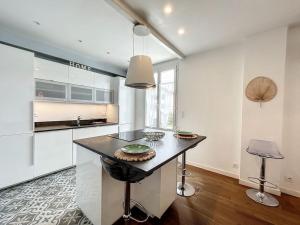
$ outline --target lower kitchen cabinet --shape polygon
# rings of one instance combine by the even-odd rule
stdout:
[[[0,188],[6,187],[32,179],[34,177],[33,164],[33,133],[29,134],[20,134],[14,135],[0,136],[0,156],[1,154],[0,161],[0,169],[1,173],[0,180]]]
[[[147,209],[149,213],[159,218],[160,218],[175,200],[177,195],[177,189],[176,191],[177,181],[176,171],[177,167],[177,159],[174,159],[157,170],[151,175],[147,177],[141,181],[137,183],[132,184],[132,198],[143,205]]]
[[[86,138],[100,136],[116,133],[118,133],[118,125],[112,125],[110,126],[103,126],[86,128],[74,129],[73,132],[73,140]],[[75,144],[73,144],[73,165],[76,165],[76,159],[77,145]]]
[[[47,174],[64,168],[72,166],[72,129],[68,130],[54,131],[35,133],[34,140],[34,175],[35,177]]]

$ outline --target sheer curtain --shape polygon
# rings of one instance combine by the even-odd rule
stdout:
[[[147,89],[146,92],[146,127],[150,127],[171,130],[175,127],[175,96],[176,74],[176,67],[169,69],[159,70],[154,74],[155,76],[157,86],[153,89]]]
[[[173,129],[174,123],[174,99],[175,79],[175,70],[173,69],[171,70],[163,71],[161,72],[159,88],[160,88],[159,97],[159,128],[166,129]]]
[[[157,127],[157,122],[158,116],[157,118],[158,106],[158,98],[157,100],[158,93],[158,89],[156,85],[156,88],[151,88],[146,90],[146,119],[145,123],[146,127]],[[158,79],[158,73],[154,73],[155,82],[157,85]]]

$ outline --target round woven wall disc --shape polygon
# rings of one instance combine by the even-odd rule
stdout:
[[[246,88],[246,95],[249,100],[256,102],[267,102],[271,100],[276,96],[277,92],[277,87],[273,80],[270,79],[270,78],[259,76],[250,81]]]

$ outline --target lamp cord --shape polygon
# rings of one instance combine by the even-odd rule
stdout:
[[[145,41],[145,36],[143,36],[143,54],[145,54],[145,46],[144,39]]]
[[[133,29],[133,33],[132,31],[133,37],[132,35],[133,39],[133,57],[134,55],[135,49],[134,36],[134,26]]]

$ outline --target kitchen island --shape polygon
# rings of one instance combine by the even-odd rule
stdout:
[[[131,171],[143,174],[144,179],[139,182],[132,185],[131,198],[139,202],[154,216],[160,218],[165,211],[173,202],[176,198],[177,159],[177,157],[189,149],[194,147],[207,137],[199,136],[196,139],[188,140],[179,139],[173,136],[173,132],[167,132],[164,138],[156,142],[147,142],[140,134],[145,130],[139,130],[132,132],[128,132],[123,135],[118,134],[75,140],[74,143],[78,145],[77,150],[77,171],[76,175],[77,199],[79,206],[89,219],[96,225],[107,225],[112,224],[123,215],[123,206],[125,182],[112,178],[103,168],[103,159],[107,159],[116,163]],[[156,151],[156,156],[148,161],[142,162],[128,162],[120,160],[114,157],[114,152],[128,144],[141,144],[148,145]],[[128,136],[133,136],[133,138],[125,138]]]

